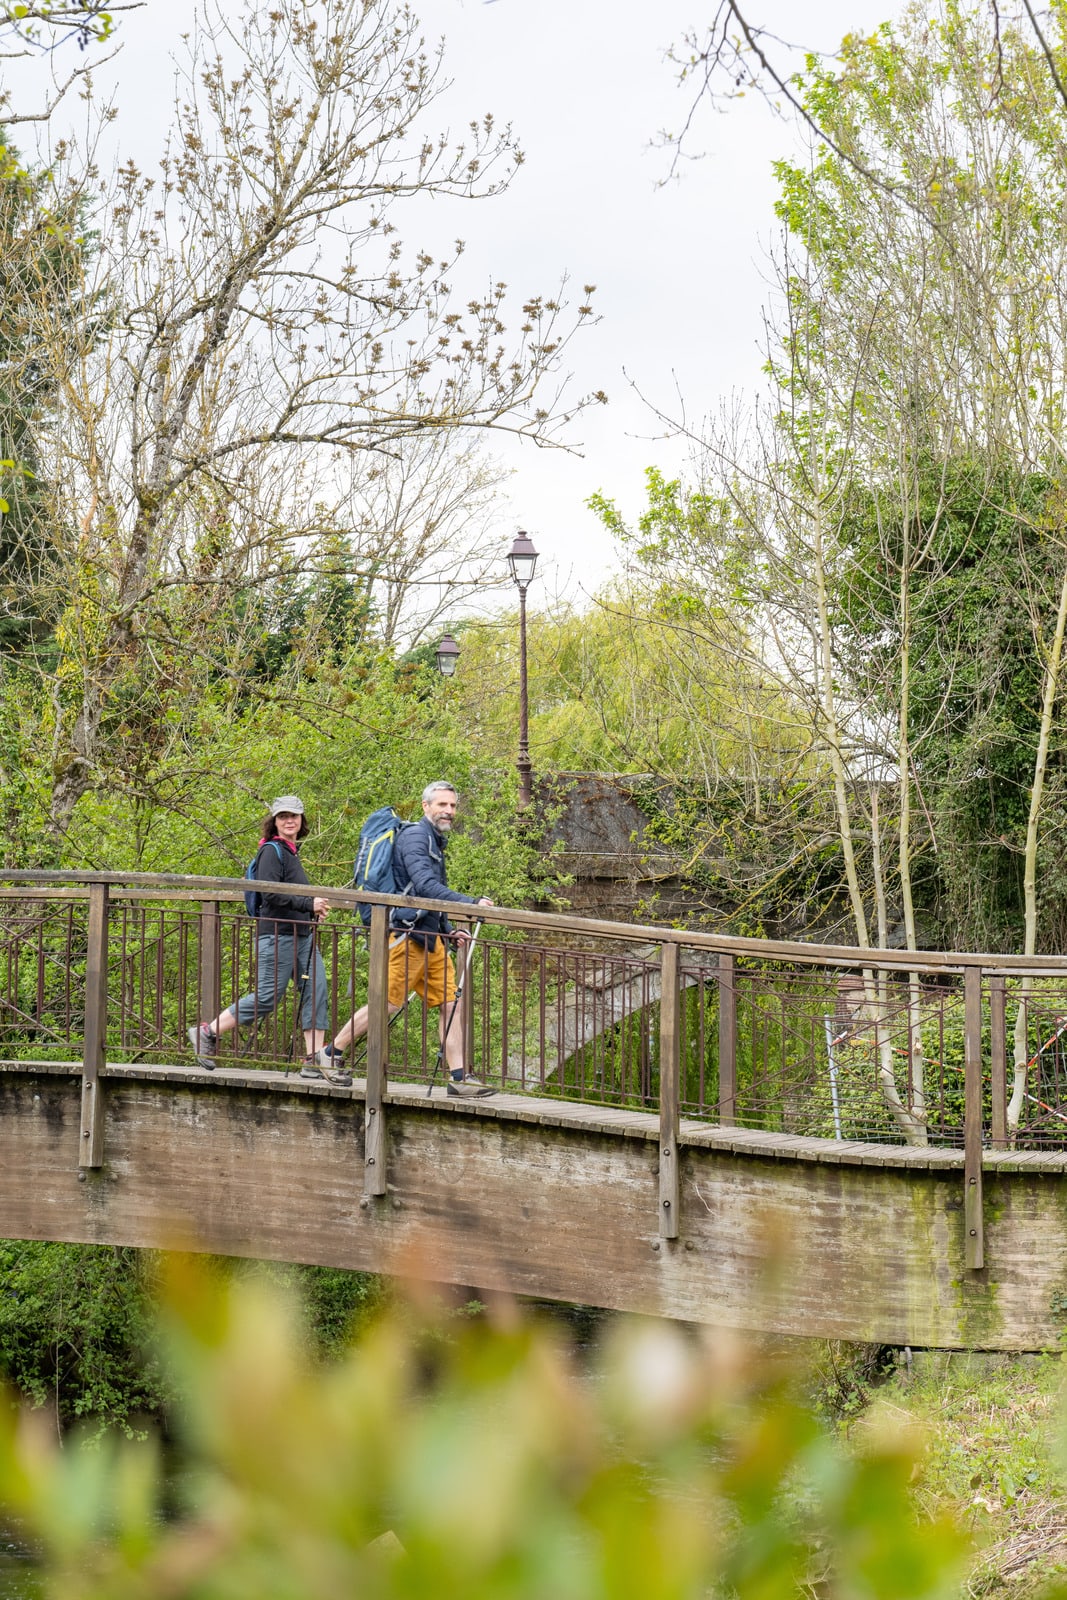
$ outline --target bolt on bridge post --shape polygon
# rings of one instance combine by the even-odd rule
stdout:
[[[103,1164],[104,1138],[104,1109],[102,1103],[101,1079],[106,1057],[109,889],[107,883],[92,883],[90,887],[86,963],[79,1163],[80,1168],[100,1168]]]

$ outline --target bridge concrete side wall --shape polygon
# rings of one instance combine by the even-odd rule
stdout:
[[[1026,1349],[1057,1344],[1067,1303],[1067,1176],[1059,1170],[995,1161],[985,1172],[986,1268],[969,1274],[964,1267],[961,1159],[951,1152],[930,1152],[921,1168],[908,1151],[835,1146],[778,1137],[686,1125],[682,1137],[680,1238],[668,1241],[658,1235],[658,1130],[653,1117],[519,1097],[460,1103],[398,1087],[386,1103],[389,1195],[364,1199],[362,1094],[265,1074],[111,1066],[105,1081],[105,1165],[79,1174],[80,1076],[68,1067],[0,1067],[0,1237],[195,1249],[433,1278],[437,1281],[776,1333],[951,1348]]]

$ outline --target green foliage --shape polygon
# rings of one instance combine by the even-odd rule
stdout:
[[[583,612],[561,607],[529,619],[530,747],[536,769],[652,773],[662,782],[743,783],[753,769],[752,745],[789,752],[794,748],[787,706],[741,657],[745,622],[727,594],[700,594],[650,566],[647,575],[605,588]],[[454,686],[457,704],[488,755],[502,763],[514,758],[517,624],[506,618],[503,623],[471,623],[463,628],[463,669]],[[679,487],[651,469],[648,475],[651,510],[642,519],[642,533],[651,547],[669,539],[662,522],[704,514],[681,503]],[[593,497],[605,525],[618,532],[622,524],[608,501]],[[723,636],[731,635],[733,649],[723,649]]]
[[[685,600],[685,616],[664,618],[665,649],[681,649],[693,625],[710,634],[719,615],[733,624],[717,641],[763,690],[745,754],[711,767],[696,739],[688,778],[707,775],[706,797],[672,796],[660,827],[687,866],[709,876],[708,895],[752,932],[778,921],[777,897],[802,909],[808,928],[829,923],[847,865],[851,922],[861,941],[873,940],[875,897],[889,924],[902,917],[908,942],[995,949],[1018,947],[1031,908],[1023,865],[1032,801],[1040,826],[1036,897],[1041,945],[1059,949],[1067,935],[1064,748],[1057,717],[1045,771],[1039,773],[1039,729],[1063,567],[1064,320],[1055,295],[1064,250],[1065,106],[1033,37],[986,7],[949,1],[906,8],[899,23],[849,35],[832,61],[809,60],[794,88],[826,142],[807,159],[779,163],[782,297],[772,316],[769,403],[748,429],[713,428],[701,477],[691,488],[650,473],[647,504],[633,529],[604,495],[593,502],[604,523],[651,579]],[[1048,21],[1052,52],[1063,52],[1063,6]],[[873,798],[880,799],[875,867]],[[772,718],[782,726],[777,743],[765,735]]]
[[[947,1514],[972,1532],[979,1554],[967,1588],[974,1595],[1012,1595],[1018,1600],[1051,1600],[1067,1592],[1062,1534],[1065,1484],[1063,1446],[1063,1362],[1055,1356],[993,1356],[964,1352],[916,1352],[911,1366],[899,1359],[895,1374],[874,1394],[872,1407],[859,1428],[918,1426],[924,1444],[912,1491],[919,1515]]]
[[[99,1432],[116,1428],[126,1434],[142,1429],[150,1417],[162,1422],[175,1404],[176,1391],[154,1338],[159,1259],[155,1254],[126,1248],[7,1240],[0,1243],[0,1374],[32,1407],[45,1409],[60,1436],[81,1420]],[[301,1304],[310,1352],[317,1358],[337,1356],[382,1297],[381,1281],[369,1274],[312,1266],[255,1264],[219,1258],[208,1269],[221,1280],[257,1271],[280,1285]]]
[[[103,1247],[8,1241],[0,1243],[0,1371],[36,1407],[48,1407],[57,1429],[66,1429],[78,1418],[91,1419],[98,1427],[117,1426],[126,1431],[139,1425],[145,1414],[158,1414],[172,1395],[157,1358],[149,1352],[153,1259],[133,1250]]]
[[[141,870],[241,876],[272,796],[291,791],[303,797],[312,829],[301,853],[312,881],[350,885],[360,826],[374,807],[393,803],[407,818],[421,816],[420,795],[427,782],[444,777],[456,784],[461,796],[461,824],[449,849],[450,882],[462,891],[488,895],[499,903],[520,904],[528,895],[535,848],[517,825],[511,780],[484,766],[439,683],[429,676],[353,651],[340,667],[323,661],[310,673],[288,675],[268,693],[236,708],[217,697],[203,702],[195,726],[196,748],[182,764],[170,762],[144,790],[99,792],[84,798],[66,841],[65,860],[74,863]]]
[[[383,1280],[368,1273],[308,1265],[230,1262],[230,1269],[239,1273],[252,1273],[279,1284],[298,1301],[302,1309],[304,1327],[312,1350],[318,1358],[337,1359],[347,1350],[359,1329],[384,1304],[386,1292]]]
[[[159,1515],[165,1487],[158,1450],[112,1439],[93,1453],[57,1449],[32,1419],[0,1412],[0,1506],[42,1548],[44,1592],[68,1600],[197,1600],[254,1593],[258,1600],[325,1595],[462,1597],[677,1600],[719,1595],[745,1600],[804,1592],[812,1583],[847,1600],[940,1600],[956,1594],[968,1543],[943,1518],[916,1520],[909,1502],[913,1442],[883,1433],[844,1453],[817,1423],[783,1372],[728,1336],[694,1339],[666,1325],[616,1324],[593,1383],[578,1373],[549,1331],[514,1319],[446,1322],[409,1310],[374,1323],[343,1358],[326,1367],[309,1363],[295,1310],[258,1282],[220,1279],[181,1261],[170,1263],[162,1332],[169,1367],[184,1398],[174,1426],[183,1461],[181,1503],[169,1519]]]
[[[934,920],[940,940],[952,949],[1013,949],[1022,939],[1023,901],[1021,864],[1038,736],[1047,641],[1054,625],[1064,557],[1061,540],[1062,492],[1040,473],[992,473],[980,461],[961,459],[939,465],[929,462],[919,480],[911,517],[910,538],[924,553],[907,571],[908,690],[916,772],[937,853],[927,853],[917,873],[917,899]],[[885,574],[899,568],[904,527],[892,493],[857,490],[838,536],[847,556],[836,593],[851,671],[873,684],[881,708],[890,714],[900,692],[896,664],[901,658],[902,613],[898,593]],[[1067,794],[1059,777],[1066,750],[1056,728],[1051,752],[1052,778],[1045,806],[1044,845],[1039,876],[1042,941],[1057,949],[1067,933],[1063,910],[1067,863],[1064,852]]]

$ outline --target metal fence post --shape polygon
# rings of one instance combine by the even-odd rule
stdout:
[[[964,974],[965,1028],[964,1203],[965,1265],[970,1271],[984,1267],[982,1185],[982,1139],[981,970],[976,966],[967,965]]]
[[[735,977],[735,960],[732,954],[720,953],[718,957],[718,1010],[719,1123],[724,1126],[734,1126],[736,1114],[736,1065],[737,1015]]]
[[[364,1196],[384,1196],[387,1192],[385,1149],[384,1104],[389,1044],[388,988],[389,916],[387,907],[375,905],[372,910],[368,939],[369,949],[367,1057],[364,1145]]]
[[[680,1112],[680,1046],[681,1040],[679,946],[674,941],[661,945],[661,977],[659,1059],[660,1116],[659,1205],[659,1233],[661,1238],[672,1239],[679,1237],[680,1184],[678,1147]]]
[[[85,1016],[84,1020],[79,1168],[98,1168],[103,1165],[104,1137],[104,1113],[101,1083],[106,1054],[107,1009],[109,888],[106,883],[90,884],[85,983]]]

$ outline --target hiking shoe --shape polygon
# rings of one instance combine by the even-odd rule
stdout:
[[[490,1086],[468,1073],[464,1075],[460,1074],[450,1075],[447,1086],[447,1092],[449,1096],[462,1098],[483,1098],[493,1095],[496,1091]]]
[[[299,1073],[301,1078],[323,1080],[341,1086],[352,1086],[352,1074],[343,1065],[343,1059],[339,1052],[337,1056],[329,1056],[323,1049],[313,1055],[305,1057]]]
[[[193,1025],[186,1030],[198,1065],[207,1070],[214,1070],[216,1065],[215,1054],[217,1047],[217,1036],[209,1029],[200,1025]]]

